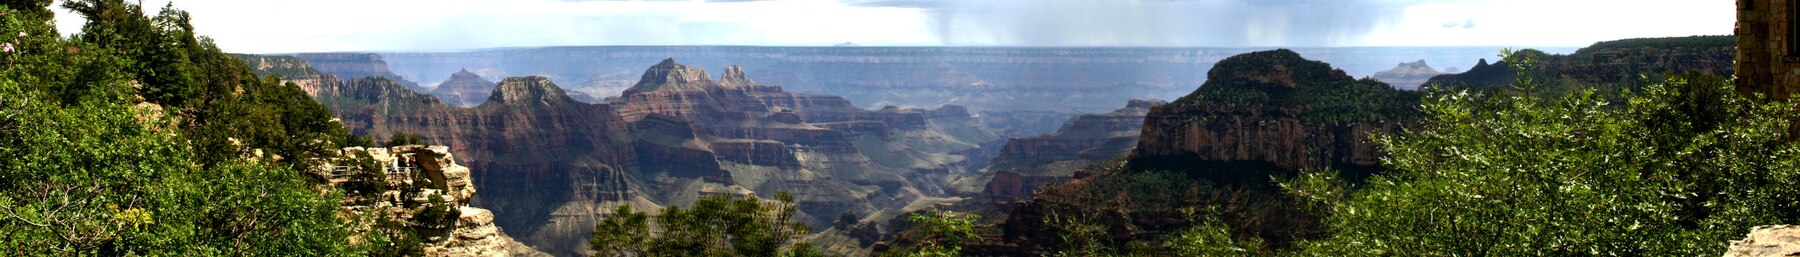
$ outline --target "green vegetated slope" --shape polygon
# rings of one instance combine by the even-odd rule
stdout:
[[[308,98],[300,88],[253,74],[241,61],[220,51],[208,38],[195,36],[187,13],[167,6],[152,14],[124,1],[106,0],[67,1],[62,6],[87,19],[83,30],[68,38],[54,30],[49,0],[0,1],[0,101],[0,178],[0,237],[0,251],[10,255],[149,255],[216,256],[222,255],[319,256],[364,255],[362,247],[346,243],[352,235],[336,216],[339,196],[302,171],[314,164],[304,162],[326,153],[345,138],[342,126],[330,120],[329,110]]]
[[[1800,195],[1786,188],[1800,178],[1794,143],[1786,138],[1793,104],[1735,95],[1715,62],[1610,62],[1636,67],[1627,71],[1573,69],[1542,58],[1567,58],[1529,50],[1505,55],[1509,81],[1482,87],[1447,86],[1420,92],[1392,92],[1334,75],[1326,64],[1293,60],[1281,51],[1252,53],[1225,60],[1209,74],[1212,79],[1191,95],[1151,112],[1137,151],[1130,157],[1085,168],[1072,181],[1044,186],[1028,201],[1017,203],[999,224],[966,229],[982,236],[961,244],[960,255],[1144,256],[1299,255],[1312,256],[1467,255],[1539,256],[1550,255],[1715,255],[1754,225],[1800,223]],[[1666,44],[1654,39],[1603,43],[1577,54],[1592,58],[1623,49],[1662,56],[1684,56],[1711,51],[1689,47],[1719,43],[1701,38]],[[942,230],[936,227],[909,229],[889,251],[902,252],[943,241],[914,232]],[[1658,79],[1623,91],[1608,79],[1639,71]],[[1350,136],[1344,127],[1375,127]],[[1335,95],[1308,89],[1339,89]]]

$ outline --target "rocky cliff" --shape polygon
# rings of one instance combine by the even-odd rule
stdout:
[[[1419,93],[1399,90],[1378,81],[1355,79],[1325,63],[1305,59],[1293,51],[1277,50],[1248,53],[1224,59],[1207,72],[1209,79],[1191,94],[1167,104],[1148,108],[1131,156],[1077,168],[1066,181],[1044,185],[1032,191],[1031,199],[1009,205],[998,234],[989,237],[1003,243],[970,245],[975,252],[992,255],[1042,255],[1067,243],[1055,236],[1058,228],[1076,224],[1097,224],[1107,229],[1103,242],[1120,245],[1159,238],[1176,229],[1193,225],[1182,218],[1199,209],[1216,214],[1237,238],[1260,238],[1268,247],[1281,248],[1297,241],[1324,235],[1318,215],[1303,208],[1270,180],[1304,169],[1334,168],[1352,177],[1378,170],[1378,152],[1369,134],[1392,132],[1418,116]],[[1023,175],[996,175],[989,187],[1000,194],[1033,182]]]
[[[1354,79],[1322,62],[1307,60],[1292,51],[1276,50],[1229,57],[1208,73],[1211,78],[1192,94],[1165,105],[1152,109],[1146,118],[1142,135],[1133,154],[1134,164],[1152,164],[1156,160],[1239,161],[1262,162],[1284,169],[1314,169],[1338,166],[1374,167],[1379,156],[1368,134],[1392,132],[1402,122],[1417,117],[1418,93],[1395,90],[1377,81]]]
[[[514,240],[493,223],[494,216],[489,210],[468,206],[477,191],[471,179],[469,168],[459,165],[445,146],[410,145],[381,148],[350,147],[342,149],[339,156],[347,156],[323,167],[320,171],[333,185],[346,188],[349,193],[343,208],[348,216],[369,218],[352,224],[355,230],[364,233],[392,233],[389,238],[415,236],[422,240],[424,256],[549,256]],[[383,230],[383,224],[400,224],[400,230]],[[372,187],[365,185],[380,183],[386,186]],[[372,192],[358,191],[383,187]],[[364,171],[358,167],[375,167]],[[354,162],[369,162],[367,166]],[[383,174],[356,174],[377,172]]]
[[[1430,78],[1444,73],[1427,65],[1425,60],[1419,60],[1414,62],[1404,62],[1399,64],[1393,69],[1388,70],[1375,73],[1372,78],[1389,84],[1400,89],[1416,89],[1427,82]]]
[[[980,187],[979,197],[994,203],[1003,203],[1018,199],[1028,199],[1034,189],[1041,185],[1067,180],[1080,168],[1111,159],[1126,156],[1136,144],[1146,115],[1151,108],[1167,103],[1160,100],[1132,100],[1123,108],[1108,113],[1081,115],[1071,119],[1053,133],[1034,137],[1014,138],[1007,141],[993,161],[980,173],[988,178],[973,177],[970,182]]]

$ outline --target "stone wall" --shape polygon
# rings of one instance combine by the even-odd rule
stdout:
[[[1790,55],[1790,50],[1788,46],[1796,35],[1790,35],[1795,21],[1791,20],[1795,0],[1738,0],[1737,43],[1737,61],[1734,81],[1740,93],[1761,93],[1780,99],[1784,99],[1797,92],[1795,85],[1800,84],[1800,56]]]

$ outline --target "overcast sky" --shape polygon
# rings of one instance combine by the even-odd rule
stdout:
[[[1734,20],[1734,1],[1723,0],[759,0],[627,1],[586,0],[174,0],[176,7],[192,12],[195,28],[228,51],[252,53],[339,51],[428,51],[527,46],[578,45],[739,45],[824,46],[847,42],[868,46],[1200,46],[1223,47],[1389,46],[1583,46],[1598,41],[1624,38],[1731,34]],[[79,31],[80,17],[59,13],[59,27],[65,34]],[[143,0],[154,10],[170,0]]]

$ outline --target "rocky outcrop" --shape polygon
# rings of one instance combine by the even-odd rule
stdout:
[[[1760,226],[1752,229],[1748,235],[1742,240],[1730,242],[1730,246],[1724,256],[1729,257],[1766,257],[1789,256],[1800,256],[1800,226],[1786,225],[1774,225],[1770,226]]]
[[[1402,123],[1417,116],[1418,93],[1396,90],[1380,82],[1354,79],[1322,62],[1306,60],[1292,51],[1276,50],[1235,56],[1223,61],[1209,73],[1210,79],[1192,94],[1173,103],[1152,109],[1145,120],[1141,137],[1132,155],[1134,160],[1150,159],[1269,163],[1282,170],[1315,169],[1338,166],[1373,167],[1379,157],[1377,146],[1367,137],[1372,133],[1391,133]],[[1154,162],[1136,161],[1134,165]]]
[[[496,84],[484,79],[480,76],[465,69],[453,74],[447,79],[440,83],[430,93],[449,104],[462,107],[470,107],[478,105],[486,101],[490,93],[494,91]]]
[[[1031,199],[1001,206],[1007,213],[999,235],[994,236],[1001,244],[971,245],[971,249],[985,255],[1042,255],[1063,243],[1047,228],[1059,218],[1080,217],[1108,229],[1109,242],[1121,245],[1159,238],[1177,228],[1191,227],[1190,221],[1172,217],[1184,217],[1183,208],[1201,208],[1218,212],[1222,223],[1231,228],[1234,237],[1256,237],[1270,247],[1279,249],[1295,242],[1325,235],[1320,217],[1304,208],[1269,179],[1305,169],[1335,168],[1355,177],[1380,169],[1376,163],[1381,154],[1367,135],[1394,131],[1419,116],[1417,92],[1401,91],[1374,80],[1356,80],[1327,64],[1305,59],[1293,51],[1273,50],[1228,57],[1208,71],[1208,80],[1192,93],[1173,102],[1149,108],[1143,115],[1142,130],[1129,157],[1077,167],[1065,182],[1047,184],[1030,191]],[[1018,195],[1038,180],[1024,172],[996,174],[988,186],[989,195]],[[1106,131],[1116,128],[1109,125],[1076,125],[1079,118],[1064,129]],[[1056,149],[1051,141],[1043,141],[1043,148]],[[1144,183],[1156,183],[1155,189],[1144,190]],[[1011,165],[996,159],[994,166]]]
[[[1426,64],[1425,60],[1419,60],[1414,62],[1398,64],[1394,69],[1375,73],[1372,78],[1389,84],[1400,89],[1416,89],[1420,86],[1428,81],[1431,77],[1444,74]]]
[[[467,205],[476,193],[468,168],[458,164],[445,146],[408,145],[383,148],[370,148],[354,147],[341,149],[341,156],[361,156],[369,159],[339,159],[322,169],[333,185],[361,183],[382,183],[388,185],[389,190],[378,192],[355,192],[361,195],[351,195],[343,209],[353,217],[366,217],[391,220],[386,222],[376,221],[363,224],[401,223],[414,230],[424,240],[424,256],[549,256],[512,239],[494,224],[492,212]],[[383,172],[385,181],[355,181],[372,177],[353,174],[357,172]],[[358,161],[373,162],[378,170],[352,170]],[[366,227],[357,227],[363,233],[381,233]],[[420,217],[430,215],[455,215],[448,218]]]

